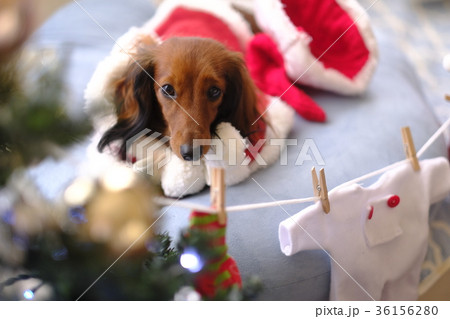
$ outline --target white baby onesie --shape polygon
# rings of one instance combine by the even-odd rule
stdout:
[[[324,213],[320,202],[310,206],[279,224],[279,239],[282,252],[289,256],[303,250],[325,249],[331,257],[331,273],[330,300],[417,300],[421,266],[425,257],[429,230],[428,219],[430,205],[444,199],[450,192],[450,169],[448,160],[441,157],[420,162],[420,171],[415,172],[409,163],[403,164],[383,174],[375,184],[366,188],[355,184],[333,189],[329,194],[331,209],[329,214]]]

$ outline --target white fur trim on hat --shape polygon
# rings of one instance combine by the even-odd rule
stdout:
[[[170,159],[161,170],[161,186],[166,196],[173,197],[178,197],[196,193],[202,190],[206,186],[205,175],[205,166],[201,161],[193,162],[183,160],[178,157],[172,152]]]

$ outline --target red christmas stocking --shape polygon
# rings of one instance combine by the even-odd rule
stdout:
[[[226,225],[220,225],[218,221],[218,215],[207,213],[193,211],[190,216],[190,229],[194,229],[206,232],[213,237],[212,246],[221,252],[219,257],[213,260],[208,260],[201,271],[198,274],[195,280],[196,290],[203,296],[210,298],[214,298],[218,292],[236,286],[242,288],[242,283],[238,267],[234,259],[227,254],[228,248],[225,241]]]

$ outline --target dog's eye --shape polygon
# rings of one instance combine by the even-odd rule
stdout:
[[[170,98],[176,98],[176,92],[172,85],[168,84],[162,86],[161,91],[164,96]]]
[[[212,87],[208,90],[207,94],[208,98],[212,100],[214,100],[220,97],[221,93],[222,93],[221,89],[220,89],[216,87]]]

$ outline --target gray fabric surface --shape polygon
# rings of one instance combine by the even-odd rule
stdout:
[[[417,149],[430,137],[439,126],[429,105],[415,72],[388,32],[377,32],[380,49],[380,65],[366,94],[358,97],[344,97],[316,90],[306,91],[328,112],[328,122],[323,124],[307,122],[297,116],[290,137],[298,139],[298,145],[287,147],[288,165],[275,164],[254,174],[251,178],[240,184],[227,189],[227,204],[242,204],[271,201],[272,197],[278,200],[312,196],[310,168],[317,165],[314,158],[299,165],[294,165],[304,140],[312,138],[324,160],[329,190],[342,183],[403,159],[404,155],[400,131],[401,127],[410,125]],[[259,299],[268,300],[327,300],[329,287],[329,260],[325,252],[319,250],[300,253],[291,257],[284,256],[279,248],[278,235],[278,223],[308,205],[298,205],[261,209],[229,214],[227,233],[230,254],[234,257],[244,279],[252,275],[260,276],[266,286]],[[67,53],[68,69],[66,77],[73,98],[69,105],[74,114],[82,112],[82,93],[96,65],[111,49],[113,42],[105,32],[85,13],[74,2],[59,12],[44,25],[30,42],[33,47],[54,47]],[[153,11],[147,0],[122,1],[118,0],[86,0],[80,2],[86,9],[113,38],[117,38],[132,25],[140,25],[151,16]],[[58,196],[76,174],[76,166],[82,164],[86,143],[73,149],[69,157],[61,162],[47,161],[30,171],[43,191],[49,198]],[[173,207],[168,210],[162,209],[163,216],[157,225],[159,231],[169,230],[172,236],[177,237],[180,229],[187,226],[189,211]],[[447,154],[442,138],[425,154],[426,158]],[[209,194],[207,190],[183,200],[205,204],[209,204]],[[365,184],[370,185],[375,178]]]

